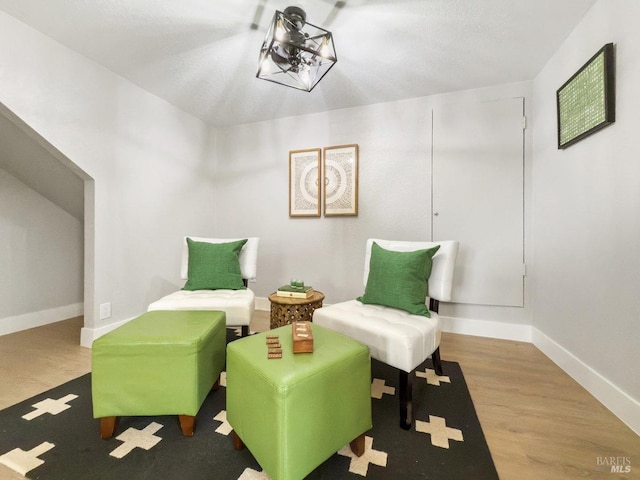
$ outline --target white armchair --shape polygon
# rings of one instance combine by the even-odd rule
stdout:
[[[225,311],[227,326],[241,326],[242,336],[248,335],[249,327],[255,308],[255,294],[250,288],[240,290],[221,289],[215,290],[179,290],[163,297],[149,305],[148,311],[159,310],[210,310]],[[249,237],[239,254],[240,268],[244,285],[248,288],[248,281],[256,279],[259,238],[255,237]],[[189,257],[188,238],[197,242],[220,243],[232,242],[241,239],[206,238],[200,237],[185,237],[183,242],[181,270],[181,278],[187,281],[188,275]]]
[[[428,282],[429,308],[430,318],[395,308],[374,304],[365,304],[356,299],[327,306],[316,310],[313,316],[314,323],[335,330],[355,339],[368,346],[370,350],[371,357],[399,369],[400,426],[405,429],[411,428],[413,419],[412,410],[412,382],[414,369],[431,356],[436,374],[443,375],[439,349],[441,334],[438,313],[440,301],[446,302],[451,300],[453,275],[459,242],[455,241],[427,242],[412,242],[369,239],[366,246],[364,277],[364,285],[367,286],[373,241],[384,249],[399,252],[411,252],[441,246],[432,258],[432,267]]]

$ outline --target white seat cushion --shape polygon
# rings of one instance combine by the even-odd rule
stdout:
[[[251,319],[255,309],[255,295],[251,289],[235,290],[220,289],[218,290],[198,290],[194,291],[180,290],[163,297],[149,305],[148,311],[159,310],[211,310],[224,311],[226,315],[226,326],[239,326],[250,325]]]
[[[371,357],[409,373],[438,348],[441,336],[438,314],[430,311],[431,319],[418,315],[413,315],[401,310],[377,305],[363,304],[355,299],[314,310],[313,322],[346,335],[368,346]]]

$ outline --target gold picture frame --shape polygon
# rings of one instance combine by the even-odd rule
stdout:
[[[289,151],[289,217],[321,217],[321,205],[320,200],[321,196],[322,186],[320,181],[321,155],[321,148],[297,150]]]
[[[323,194],[324,216],[358,216],[358,144],[344,145],[327,147],[323,148],[323,176],[324,180]]]

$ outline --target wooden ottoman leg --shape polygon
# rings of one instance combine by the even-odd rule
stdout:
[[[114,416],[104,417],[100,418],[100,435],[102,439],[108,439],[112,437],[115,431],[118,417]]]
[[[196,416],[184,415],[179,415],[179,421],[183,436],[187,436],[190,437],[194,435],[195,421]]]
[[[365,434],[363,433],[351,442],[350,443],[350,447],[353,453],[358,457],[362,456],[364,454],[365,448]]]
[[[220,376],[218,376],[218,377],[213,385],[211,389],[211,391],[216,392],[220,387]]]
[[[232,431],[232,437],[233,445],[235,450],[242,450],[246,447],[242,441],[235,431]]]

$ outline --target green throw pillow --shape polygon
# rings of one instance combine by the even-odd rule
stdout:
[[[431,273],[432,265],[432,258],[440,247],[439,245],[432,248],[408,252],[399,252],[384,249],[373,241],[371,253],[369,273],[364,295],[356,299],[365,304],[376,304],[404,310],[412,314],[430,317],[429,311],[425,304],[425,300],[428,295],[428,279]]]
[[[197,242],[187,237],[187,243],[189,252],[188,259],[188,279],[182,290],[202,290],[229,289],[238,290],[246,288],[243,282],[239,260],[239,254],[247,239],[224,243]]]

